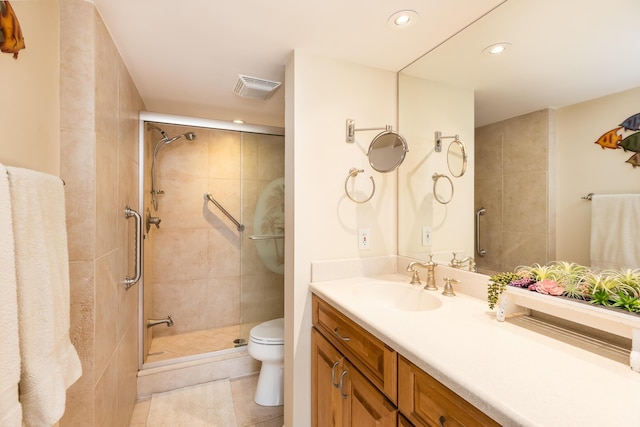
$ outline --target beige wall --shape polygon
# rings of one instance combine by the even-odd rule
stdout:
[[[399,129],[408,141],[409,149],[405,162],[399,167],[398,222],[398,254],[424,260],[429,259],[427,254],[432,253],[434,262],[448,264],[452,257],[452,252],[456,252],[459,259],[473,255],[473,241],[467,237],[473,235],[474,152],[475,148],[473,123],[474,99],[472,90],[442,84],[401,74],[399,78],[400,93],[399,98],[400,119]],[[465,146],[468,156],[467,169],[463,177],[453,177],[448,169],[447,152],[453,138],[442,139],[442,151],[435,152],[435,131],[441,131],[443,136],[458,136]],[[443,174],[451,178],[452,184],[445,178],[438,179],[437,190],[443,201],[451,200],[446,205],[434,200],[434,173]],[[432,241],[430,246],[423,246],[422,235],[423,227],[432,227]]]
[[[621,150],[603,149],[595,143],[601,135],[616,127],[628,117],[640,112],[640,87],[627,91],[559,109],[557,113],[557,147],[555,153],[557,164],[557,193],[556,197],[557,209],[557,258],[589,265],[591,207],[590,203],[580,198],[590,193],[602,194],[621,193],[640,193],[640,168],[634,168],[626,161],[634,153]],[[624,138],[632,133],[619,131]]]
[[[68,0],[61,3],[60,65],[61,69],[60,89],[61,175],[65,181],[71,286],[71,336],[83,363],[83,377],[68,390],[67,409],[60,426],[128,426],[136,396],[138,330],[137,323],[137,286],[126,292],[122,284],[124,277],[133,273],[133,221],[124,218],[124,205],[137,206],[138,128],[138,112],[143,105],[123,63],[92,3],[81,0]]]
[[[390,124],[396,127],[396,77],[395,73],[316,56],[307,52],[296,50],[286,66],[286,144],[285,208],[286,230],[285,316],[287,320],[285,327],[285,426],[310,426],[311,407],[310,396],[311,344],[310,340],[311,322],[310,297],[308,286],[310,279],[310,262],[318,260],[369,257],[396,253],[396,220],[395,215],[396,173],[383,174],[372,171],[365,154],[369,143],[376,132],[356,132],[356,143],[350,144],[345,143],[345,121],[349,118],[356,120],[356,127],[376,127]],[[369,203],[357,204],[349,200],[344,193],[344,181],[351,167],[362,168],[366,171],[357,178],[366,182],[371,174],[376,182],[376,193]],[[361,227],[370,229],[371,250],[358,251],[357,230]]]
[[[158,211],[151,209],[152,215],[161,217],[160,229],[150,229],[153,240],[152,281],[146,276],[145,283],[153,286],[153,306],[149,318],[163,318],[171,314],[175,324],[173,328],[160,327],[154,328],[154,336],[162,336],[261,321],[282,317],[284,309],[283,276],[270,271],[259,258],[256,246],[267,242],[247,239],[254,233],[254,215],[259,196],[271,181],[284,175],[284,138],[275,136],[163,124],[157,124],[171,137],[190,131],[196,132],[197,138],[190,142],[183,138],[161,148],[156,159],[157,188],[165,192],[158,196]],[[205,201],[203,195],[208,192],[233,216],[246,227],[243,233],[211,203]],[[150,151],[161,136],[156,130],[149,133]],[[150,176],[150,164],[146,176]],[[265,234],[257,230],[254,234]]]
[[[24,34],[26,48],[20,51],[17,59],[13,58],[12,54],[0,53],[0,67],[3,83],[2,102],[0,102],[0,114],[2,125],[2,137],[0,141],[0,164],[22,167],[58,175],[60,170],[59,143],[60,139],[59,92],[59,58],[60,54],[58,38],[59,30],[59,0],[35,0],[11,2]]]
[[[547,109],[523,115],[476,129],[476,144],[475,209],[486,208],[486,214],[480,218],[481,228],[481,247],[487,251],[484,257],[476,257],[478,269],[488,271],[511,271],[518,265],[543,264],[555,259],[555,212],[554,173],[553,162],[555,142],[555,110]]]

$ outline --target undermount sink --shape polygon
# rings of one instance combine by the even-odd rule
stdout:
[[[437,309],[443,304],[437,297],[420,287],[416,287],[395,282],[375,282],[360,284],[354,287],[353,291],[359,302],[381,308],[403,311],[427,311]]]

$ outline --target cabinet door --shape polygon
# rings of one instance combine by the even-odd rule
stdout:
[[[344,414],[345,420],[344,425],[358,427],[397,427],[397,410],[393,404],[374,386],[347,360],[345,360],[345,369],[347,373],[343,382],[341,391],[343,396],[345,405]]]
[[[398,398],[398,408],[416,427],[499,427],[499,424],[432,377],[401,356],[398,362],[398,381],[399,385]]]
[[[312,332],[312,427],[342,427],[344,419],[343,412],[343,400],[339,388],[340,380],[344,380],[344,357],[313,327]]]
[[[314,295],[313,300],[313,324],[346,358],[356,365],[359,370],[380,390],[384,392],[392,402],[397,403],[397,353],[356,323],[327,303]]]

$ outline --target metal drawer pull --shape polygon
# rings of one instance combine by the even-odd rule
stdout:
[[[343,379],[344,377],[347,373],[346,369],[345,371],[343,371],[340,377],[339,386],[340,392],[342,399],[347,399],[348,396],[343,392]]]
[[[340,361],[336,361],[333,365],[332,367],[331,376],[332,386],[333,384],[334,388],[338,388],[340,385],[340,384],[335,382],[335,368],[339,365]]]
[[[348,337],[342,337],[338,331],[338,327],[336,327],[333,332],[334,332],[335,335],[343,341],[348,342],[346,341],[350,341],[350,338]]]

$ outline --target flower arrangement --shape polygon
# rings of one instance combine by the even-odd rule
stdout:
[[[640,269],[605,270],[598,273],[593,272],[587,267],[574,263],[563,261],[555,261],[545,265],[518,266],[514,272],[500,273],[490,277],[488,288],[487,299],[490,309],[494,308],[501,294],[505,291],[507,286],[523,288],[540,293],[555,296],[559,296],[586,301],[592,304],[617,308],[633,313],[640,313]]]

